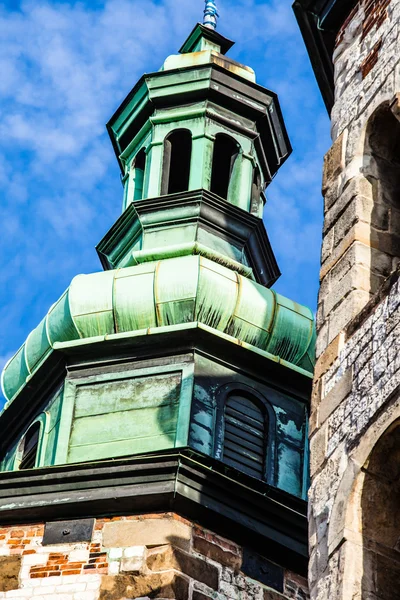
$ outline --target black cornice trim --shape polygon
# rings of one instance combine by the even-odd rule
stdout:
[[[99,341],[94,343],[68,347],[53,352],[3,413],[0,418],[1,431],[0,442],[0,459],[13,442],[21,436],[26,428],[38,414],[45,409],[50,399],[65,380],[70,369],[76,371],[93,368],[109,367],[113,365],[168,358],[180,362],[181,356],[197,352],[255,379],[263,381],[273,387],[298,399],[308,406],[311,395],[312,377],[304,374],[249,350],[240,345],[215,335],[211,332],[198,327],[167,333],[155,333],[138,337]]]
[[[137,201],[131,204],[122,214],[96,247],[102,266],[106,271],[115,268],[120,257],[126,255],[132,242],[140,233],[141,229],[138,224],[136,217],[155,212],[159,214],[174,208],[184,207],[191,208],[191,212],[186,211],[185,223],[197,221],[206,227],[235,243],[237,247],[243,249],[252,269],[257,282],[270,288],[281,275],[263,220],[234,205],[208,190],[200,189]],[[110,260],[112,255],[112,248],[119,248],[118,254],[114,260]],[[121,244],[126,237],[126,244]],[[180,223],[176,220],[175,225]]]
[[[212,99],[221,106],[225,106],[254,119],[263,138],[263,130],[267,129],[270,135],[274,137],[276,156],[276,163],[268,166],[272,178],[291,153],[292,149],[286,128],[277,94],[258,84],[243,78],[236,74],[214,63],[209,63],[204,65],[192,66],[147,74],[143,76],[129,93],[107,124],[107,128],[122,172],[123,167],[119,158],[121,151],[127,146],[126,142],[120,145],[123,135],[117,142],[113,129],[113,124],[132,99],[140,87],[152,78],[164,78],[176,73],[182,77],[185,73],[209,71],[209,85],[200,90],[195,89],[167,97],[161,96],[153,99],[149,96],[141,117],[136,119],[135,126],[131,129],[129,137],[133,139],[146,120],[152,115],[156,107],[165,107],[179,105],[185,105],[203,100]],[[261,105],[261,109],[255,106],[254,100]],[[272,104],[273,110],[269,111]]]
[[[293,7],[309,56],[319,87],[327,109],[330,114],[334,103],[334,74],[332,58],[336,37],[341,27],[356,4],[358,0],[295,0]]]
[[[257,551],[283,566],[305,573],[307,566],[307,507],[306,502],[270,486],[204,455],[187,448],[166,453],[137,456],[118,460],[36,469],[23,472],[1,473],[0,478],[0,521],[1,525],[85,517],[97,517],[138,514],[156,511],[175,511],[241,543],[250,544]]]

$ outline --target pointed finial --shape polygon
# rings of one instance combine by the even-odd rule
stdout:
[[[216,0],[205,0],[206,8],[205,6],[203,25],[211,29],[216,29],[217,25],[217,20],[219,16],[217,9]]]

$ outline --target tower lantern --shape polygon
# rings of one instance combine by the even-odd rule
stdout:
[[[9,523],[46,522],[44,543],[69,545],[62,531],[71,531],[71,543],[96,542],[93,560],[106,553],[99,582],[100,599],[152,597],[203,600],[218,592],[220,598],[231,598],[235,588],[266,598],[271,594],[304,594],[307,557],[306,499],[308,484],[307,438],[309,397],[314,360],[314,325],[312,312],[270,289],[280,274],[263,222],[264,190],[292,151],[276,94],[257,84],[253,70],[225,56],[233,43],[215,30],[217,14],[215,2],[206,2],[205,23],[196,25],[177,55],[168,56],[159,72],[143,75],[106,125],[121,169],[124,192],[122,214],[96,247],[104,272],[77,276],[5,368],[1,380],[8,402],[0,420],[3,433],[0,444],[3,491],[0,497],[0,513]],[[81,583],[89,570],[97,569],[97,561],[82,565]],[[97,537],[92,538],[90,519],[97,519]],[[80,517],[68,528],[56,523]]]

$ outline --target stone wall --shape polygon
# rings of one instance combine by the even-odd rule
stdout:
[[[319,333],[317,352],[318,357],[332,344],[347,324],[369,300],[396,265],[399,257],[399,243],[393,244],[393,231],[397,231],[398,214],[387,198],[379,198],[379,178],[366,137],[371,117],[378,108],[387,104],[392,106],[393,120],[398,117],[398,102],[395,94],[400,90],[400,38],[399,34],[400,2],[396,0],[362,0],[356,7],[340,33],[334,55],[335,79],[335,104],[332,111],[332,136],[335,143],[325,157],[323,188],[325,200],[324,212],[325,216],[321,262],[321,286],[318,309],[318,323]]]
[[[324,204],[324,223],[317,321],[318,336],[310,431],[312,482],[310,492],[310,559],[309,578],[311,598],[315,600],[354,600],[398,597],[378,593],[375,582],[367,582],[366,557],[371,547],[399,563],[397,548],[385,548],[369,539],[365,526],[363,494],[371,454],[378,441],[400,416],[399,384],[400,380],[399,334],[400,312],[400,287],[398,281],[400,214],[399,196],[400,169],[398,165],[400,68],[400,0],[360,0],[350,14],[339,33],[333,58],[335,70],[335,103],[332,113],[333,146],[325,157],[323,184]],[[379,493],[374,500],[379,504]]]
[[[239,600],[306,600],[308,596],[306,582],[296,574],[286,571],[257,555],[249,555],[248,550],[174,514],[168,513],[97,520],[91,542],[42,546],[44,525],[23,525],[16,527],[4,527],[0,529],[0,598],[51,600],[115,600],[139,598],[175,598],[179,600],[221,600],[226,599]],[[266,580],[279,581],[282,575],[282,593],[266,584]],[[264,581],[256,581],[257,572]]]
[[[400,416],[400,405],[398,394],[400,378],[400,284],[398,271],[389,279],[380,296],[375,297],[348,329],[349,337],[331,366],[321,378],[321,396],[318,423],[311,436],[311,462],[312,486],[310,492],[310,540],[311,544],[310,577],[312,597],[329,600],[359,597],[361,582],[363,575],[363,555],[364,537],[361,498],[363,487],[363,474],[366,470],[370,454],[382,435]],[[391,515],[385,515],[387,521],[391,520]]]

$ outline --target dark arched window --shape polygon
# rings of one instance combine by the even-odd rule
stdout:
[[[134,174],[134,200],[139,200],[143,199],[143,191],[144,177],[146,162],[146,153],[144,148],[142,148],[137,155],[135,159],[133,164]]]
[[[189,187],[190,168],[192,148],[192,136],[190,131],[185,129],[180,129],[173,132],[167,136],[164,142],[163,172],[162,176],[161,195],[177,193],[187,191]]]
[[[21,461],[19,465],[19,470],[26,469],[35,468],[39,442],[40,426],[40,422],[35,422],[29,429],[25,435],[22,441],[22,445],[21,450],[22,454]]]
[[[225,404],[224,417],[223,451],[222,461],[250,475],[260,479],[264,477],[268,431],[266,414],[256,402],[242,394],[233,392],[228,397]]]
[[[211,191],[223,198],[227,200],[229,187],[235,162],[238,156],[240,148],[238,143],[232,138],[225,134],[217,134],[214,144],[211,181]]]

